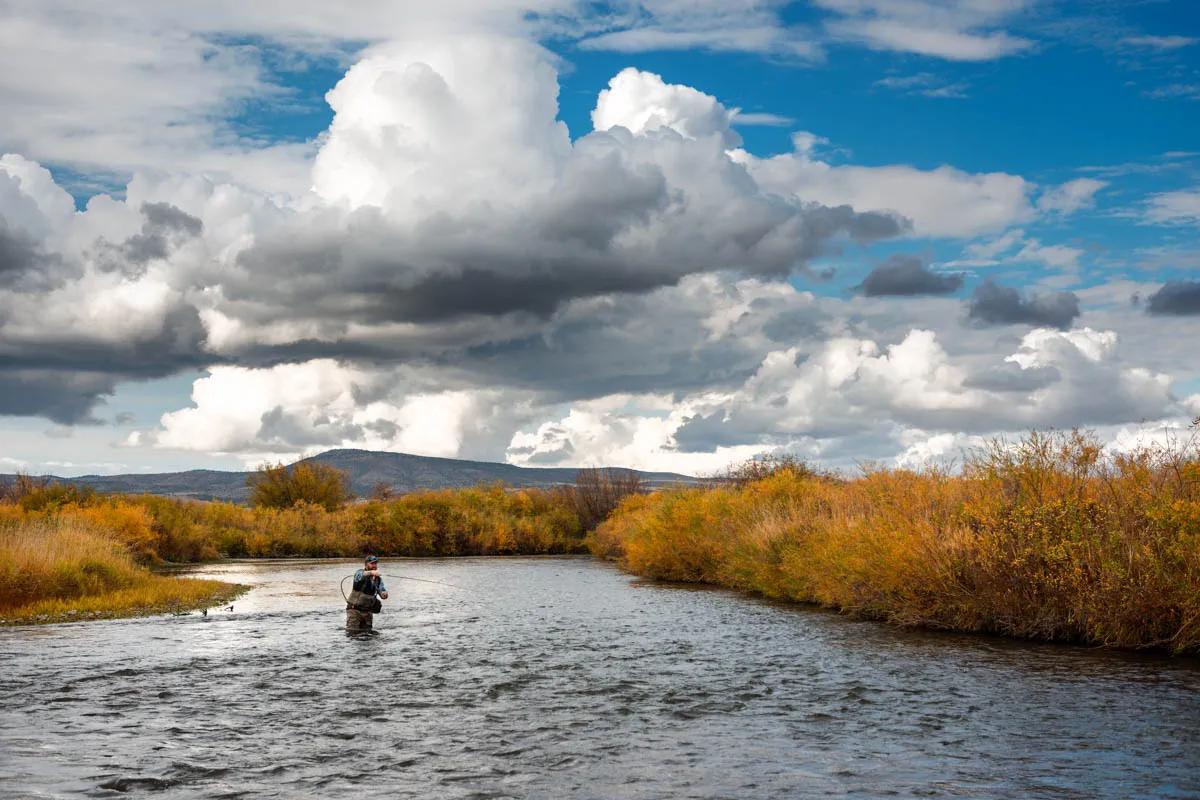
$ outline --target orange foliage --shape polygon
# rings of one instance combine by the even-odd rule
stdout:
[[[324,506],[300,500],[286,507],[246,507],[229,503],[185,501],[149,496],[64,495],[53,487],[42,487],[56,496],[52,502],[34,493],[21,502],[0,503],[0,522],[22,523],[58,519],[104,530],[139,562],[197,562],[221,557],[358,556],[366,552],[395,556],[435,556],[568,553],[585,551],[582,528],[569,492],[529,489],[511,490],[499,484],[465,489],[427,491],[327,510]]]
[[[901,624],[1134,648],[1147,647],[1182,652],[1200,652],[1200,456],[1194,442],[1107,457],[1095,440],[1082,434],[1033,434],[1018,443],[999,442],[972,458],[961,476],[932,471],[878,470],[845,482],[785,468],[739,486],[676,490],[627,500],[589,539],[594,554],[618,559],[632,572],[660,579],[708,582],[782,598],[816,603],[859,616]]]

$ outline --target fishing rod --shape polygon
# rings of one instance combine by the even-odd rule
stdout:
[[[448,583],[434,580],[417,578],[408,576],[398,575],[389,576],[389,577],[398,579],[422,582],[464,590],[467,590],[463,587]],[[353,574],[343,577],[340,583],[340,590],[344,600],[349,601],[344,588],[345,582],[354,578]]]
[[[457,585],[435,580],[417,578],[408,576],[398,575],[394,576],[388,576],[395,578],[429,583],[465,590],[466,588]]]

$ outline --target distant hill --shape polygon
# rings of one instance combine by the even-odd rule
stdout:
[[[388,485],[398,494],[423,489],[463,487],[500,481],[516,487],[543,487],[575,483],[577,468],[527,468],[508,464],[421,456],[401,453],[345,449],[338,449],[319,454],[303,461],[324,463],[345,471],[350,477],[352,491],[359,496],[366,496],[380,483]],[[183,498],[245,502],[250,494],[245,483],[250,472],[192,470],[183,472],[148,474],[92,475],[68,478],[49,476],[52,480],[88,486],[105,493],[150,494]],[[697,482],[697,478],[673,473],[634,471],[650,486]],[[0,483],[12,480],[12,475],[0,475]]]

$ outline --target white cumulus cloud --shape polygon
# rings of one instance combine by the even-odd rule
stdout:
[[[893,212],[911,221],[914,235],[934,237],[971,237],[999,230],[1032,219],[1036,213],[1028,198],[1034,186],[1019,176],[1000,172],[986,173],[968,173],[949,166],[925,170],[906,165],[864,166],[831,164],[811,157],[808,150],[798,148],[795,152],[763,159],[742,151],[735,151],[735,157],[763,187],[787,196],[800,197],[830,205],[848,204],[857,209]],[[809,140],[805,138],[799,143],[807,148]]]

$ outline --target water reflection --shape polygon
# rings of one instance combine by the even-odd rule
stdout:
[[[713,591],[645,584],[587,559],[385,561],[391,599],[375,619],[378,637],[346,639],[338,582],[356,562],[232,563],[195,571],[255,585],[229,612],[0,631],[0,794],[119,796],[158,791],[181,797],[321,797],[366,785],[391,797],[806,797],[841,796],[1070,797],[1200,797],[1200,673],[1195,662],[965,636],[914,633]],[[398,574],[443,581],[462,588],[392,579]]]

